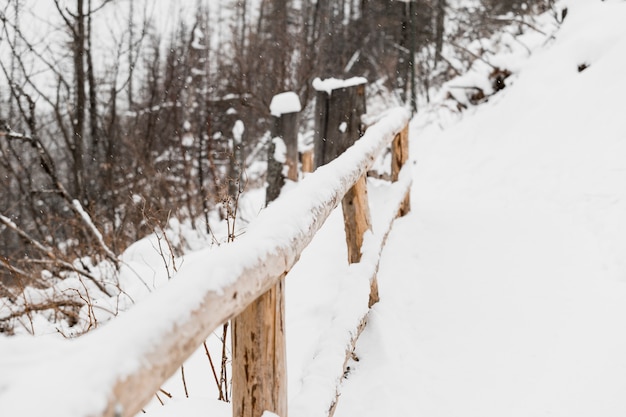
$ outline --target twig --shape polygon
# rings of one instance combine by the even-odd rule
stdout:
[[[166,229],[162,229],[163,238],[165,241],[169,250],[172,263],[172,267],[175,273],[178,269],[176,265],[176,260],[175,256],[174,249],[167,235]],[[168,213],[168,215],[166,223],[169,222],[170,217],[171,213]]]
[[[493,17],[487,16],[487,19],[498,22],[509,23],[516,23],[525,25],[539,33],[545,36],[549,35],[539,29],[535,26],[529,23],[522,20],[509,18],[497,17]]]
[[[477,90],[482,91],[482,89],[478,87],[474,86],[450,86],[447,88],[456,89],[460,89]]]
[[[11,319],[20,317],[35,312],[50,310],[58,310],[63,307],[72,307],[79,308],[83,306],[83,303],[72,299],[68,299],[66,300],[61,300],[47,301],[42,303],[36,304],[28,302],[18,311],[14,311],[2,317],[0,317],[0,321],[6,321]]]
[[[4,257],[5,256],[0,256],[0,266],[4,267],[7,270],[12,274],[17,275],[23,278],[30,278],[30,274],[27,272],[21,269],[16,267],[9,262],[8,258]],[[0,284],[2,284],[1,281]]]
[[[184,365],[181,365],[181,373],[184,390],[186,398],[189,398],[189,394],[188,391],[187,386],[184,369]]]
[[[0,283],[0,297],[6,298],[9,302],[13,303],[17,298],[17,297],[1,280]],[[0,262],[4,262],[4,258],[0,256]]]
[[[517,36],[511,35],[514,41],[515,41],[520,44],[523,48],[525,48],[528,53],[528,55],[531,55],[532,53],[531,49],[525,44],[516,37]]]
[[[499,69],[499,68],[490,63],[486,60],[480,56],[471,51],[466,48],[451,41],[448,41],[449,44],[469,54],[475,58],[483,62],[495,70]]]
[[[79,201],[73,198],[59,179],[53,160],[47,150],[42,143],[37,137],[20,134],[15,134],[10,129],[4,122],[0,131],[4,132],[4,137],[10,133],[10,138],[23,140],[29,142],[35,149],[39,158],[41,166],[52,181],[57,193],[66,201],[73,212],[78,217],[89,232],[96,240],[108,259],[112,261],[118,269],[119,267],[119,260],[117,257],[105,243],[102,235],[93,222],[90,216],[84,209]],[[20,93],[27,99],[31,113],[29,121],[31,133],[36,131],[33,114],[35,106],[34,100],[28,95],[23,92]],[[13,89],[12,93],[17,97]],[[6,76],[6,71],[3,69]]]
[[[218,400],[220,400],[224,401],[224,397],[216,371],[207,345],[205,340],[205,342],[203,342],[204,349],[210,363],[210,366],[217,386],[219,391],[219,395]]]
[[[16,233],[22,238],[52,259],[57,259],[53,252],[53,249],[49,246],[44,245],[32,237],[26,232],[20,228],[11,220],[7,217],[0,214],[0,222],[10,229]]]
[[[116,266],[119,266],[119,262],[116,255],[105,243],[102,235],[93,222],[90,215],[86,212],[81,204],[77,199],[73,199],[71,205],[75,212],[83,221],[91,233],[96,239],[108,258],[114,262]]]
[[[87,331],[88,331],[93,327],[97,327],[97,319],[94,310],[92,301],[87,288],[82,279],[81,280],[79,276],[79,280],[85,292],[85,297],[76,289],[74,289],[78,295],[86,304],[88,308],[88,314],[90,322]]]
[[[75,266],[69,262],[59,258],[54,252],[52,247],[42,244],[8,218],[0,214],[0,222],[16,233],[22,238],[39,250],[57,265],[62,266],[69,270],[75,271],[79,274],[84,276],[94,283],[100,291],[109,296],[113,296],[112,295],[97,278],[88,272]],[[14,270],[14,267],[9,267],[8,270]],[[4,260],[1,264],[6,267]]]
[[[227,363],[226,350],[226,341],[228,325],[227,321],[223,326],[222,351],[221,371],[220,380],[220,391],[224,391],[224,401],[229,402],[228,392],[227,377],[227,371],[226,367]]]
[[[454,72],[456,76],[460,76],[462,75],[460,71],[442,54],[439,54],[439,58],[441,59],[448,64],[448,65]]]

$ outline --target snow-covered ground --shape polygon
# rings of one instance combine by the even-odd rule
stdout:
[[[411,122],[411,160],[413,164],[412,213],[397,220],[382,257],[378,278],[381,300],[370,312],[368,325],[359,340],[350,371],[342,382],[336,417],[352,416],[371,417],[402,415],[443,417],[472,416],[622,416],[626,414],[626,331],[626,126],[624,94],[626,90],[626,2],[622,0],[567,0],[568,15],[553,39],[531,29],[496,52],[491,63],[513,71],[506,88],[480,106],[470,108],[459,115],[450,111],[444,100],[446,90]],[[362,308],[363,291],[347,262],[340,211],[333,214],[287,278],[287,321],[290,416],[316,415],[334,393],[336,375],[320,374],[329,361],[343,362],[329,350],[342,345],[346,305]],[[156,400],[147,407],[147,416],[230,416],[230,407],[218,400],[208,361],[202,348],[184,365],[189,399],[178,374],[163,386],[174,398],[163,407]],[[53,360],[58,341],[40,341],[40,349],[29,343],[0,341],[0,368],[17,374],[16,360],[26,360],[41,351],[40,361]],[[455,86],[484,81],[490,69],[477,64],[476,71],[448,84],[449,91],[460,94]],[[371,181],[374,210],[384,205],[385,198],[375,181]],[[147,241],[125,256],[136,263],[153,244]],[[556,26],[552,17],[546,14],[539,28],[550,35]],[[0,373],[0,395],[12,374]],[[210,351],[219,352],[217,337],[209,340]],[[258,212],[259,204],[244,202]],[[153,264],[163,262],[159,254]]]
[[[468,111],[459,122],[432,118],[432,114],[422,114],[413,121],[411,150],[414,166],[413,213],[397,222],[383,256],[379,278],[381,301],[373,308],[368,325],[357,346],[358,362],[351,364],[353,370],[344,383],[336,417],[396,415],[433,416],[623,416],[626,412],[626,332],[626,134],[626,76],[626,1],[568,1],[568,14],[555,39],[539,47],[529,59],[498,62],[517,69],[510,86],[482,106]],[[580,64],[588,64],[586,71],[577,71]]]
[[[379,277],[381,301],[371,310],[368,324],[357,345],[355,360],[343,384],[335,417],[407,415],[422,416],[623,416],[626,412],[626,332],[626,158],[626,126],[624,96],[626,89],[626,2],[573,0],[560,4],[568,7],[568,15],[553,39],[531,30],[494,56],[492,63],[513,71],[506,88],[484,104],[454,115],[439,101],[416,117],[411,128],[414,181],[411,214],[397,221],[384,252]],[[340,218],[333,216],[287,279],[289,387],[292,417],[320,408],[318,396],[309,397],[310,410],[305,410],[307,398],[300,395],[307,382],[323,380],[312,365],[320,347],[328,342],[334,304],[341,303],[341,282],[345,256]],[[212,408],[210,399],[193,409],[188,400],[180,400],[158,410],[158,416],[200,415]],[[451,91],[460,83],[479,82],[489,70],[478,63],[476,72],[450,83]],[[556,24],[548,14],[541,29],[550,34]],[[580,64],[589,66],[579,73]]]

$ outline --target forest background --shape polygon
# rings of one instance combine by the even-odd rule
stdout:
[[[187,2],[108,0],[8,0],[0,9],[0,254],[0,295],[10,307],[0,319],[0,331],[11,334],[17,322],[35,312],[46,312],[53,319],[74,323],[95,292],[111,297],[121,290],[109,279],[121,262],[119,256],[132,242],[166,227],[173,217],[211,236],[211,213],[235,223],[239,195],[248,188],[263,187],[263,172],[249,167],[264,161],[272,122],[268,106],[275,93],[296,91],[303,106],[300,133],[304,145],[312,140],[315,93],[311,82],[316,78],[362,76],[368,80],[368,100],[391,105],[402,104],[417,112],[443,82],[465,72],[477,59],[489,65],[489,48],[479,43],[504,25],[519,24],[520,31],[533,30],[532,16],[554,8],[553,0],[316,0],[200,0]],[[460,86],[465,99],[458,102],[458,110],[481,101],[505,86],[508,69],[492,66],[489,86]],[[49,289],[70,276],[88,283],[84,290],[54,292],[27,302],[16,302],[27,288]],[[183,251],[184,242],[165,242],[175,255]],[[106,264],[112,274],[95,271]],[[562,19],[561,11],[554,9],[555,20]]]

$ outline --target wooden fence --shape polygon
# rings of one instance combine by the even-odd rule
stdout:
[[[370,267],[365,269],[371,284],[370,305],[378,300],[376,274],[381,251],[394,218],[408,212],[411,176],[404,164],[408,157],[408,111],[396,108],[375,122],[356,143],[335,159],[308,175],[288,194],[277,199],[265,209],[244,236],[231,244],[190,255],[176,277],[145,300],[107,325],[76,340],[68,341],[44,358],[46,366],[40,369],[34,362],[10,386],[0,387],[0,414],[9,416],[84,417],[131,417],[138,413],[160,387],[221,323],[236,318],[233,345],[233,415],[237,417],[260,417],[265,409],[286,417],[287,409],[284,325],[284,295],[280,288],[287,274],[330,214],[342,201],[350,262],[359,262],[362,254]],[[383,230],[376,230],[375,244],[368,244],[368,253],[360,251],[364,233],[370,228],[366,175],[376,159],[392,143],[392,175],[397,191],[395,200],[386,202],[392,214]],[[258,302],[265,295],[277,288],[268,301]],[[359,329],[355,329],[353,344],[365,322],[365,316]],[[240,315],[251,308],[253,312],[244,320]],[[58,375],[63,375],[63,384],[56,383]]]

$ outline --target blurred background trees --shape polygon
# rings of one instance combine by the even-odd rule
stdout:
[[[476,57],[461,50],[472,41],[489,35],[502,26],[553,7],[551,0],[315,0],[199,0],[182,12],[175,1],[75,0],[7,0],[0,8],[0,191],[0,281],[4,286],[45,285],[45,276],[61,277],[68,268],[90,276],[87,258],[93,263],[121,252],[131,243],[175,217],[191,220],[196,227],[209,231],[208,212],[217,206],[225,210],[246,181],[262,181],[262,178],[246,178],[245,167],[256,159],[265,159],[263,138],[270,127],[269,104],[274,94],[289,90],[297,92],[309,118],[313,107],[312,79],[316,78],[366,76],[374,96],[418,110],[418,103],[427,101],[432,90],[451,77],[466,70]],[[163,11],[170,12],[167,28],[162,26]]]

